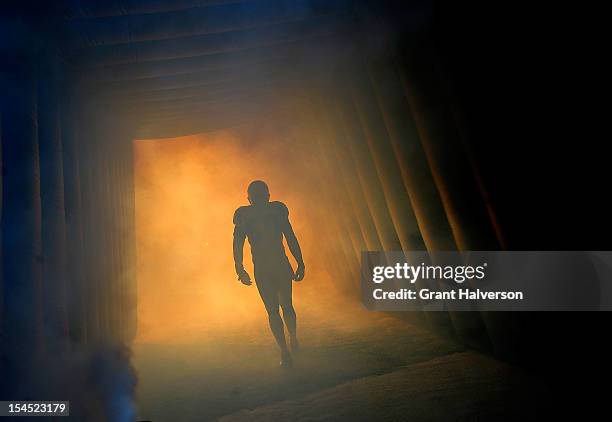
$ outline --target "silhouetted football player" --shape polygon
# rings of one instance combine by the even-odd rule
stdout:
[[[250,205],[241,207],[236,210],[233,218],[234,226],[233,251],[236,272],[240,281],[247,286],[251,285],[250,277],[243,267],[243,249],[245,238],[248,237],[254,266],[254,274],[257,287],[268,314],[270,328],[281,351],[281,365],[289,368],[292,364],[292,359],[288,349],[284,333],[283,320],[289,333],[291,349],[295,354],[299,347],[296,332],[296,314],[292,304],[292,280],[300,281],[304,278],[305,268],[299,244],[288,218],[288,208],[281,202],[269,200],[269,189],[265,182],[258,180],[250,183],[247,190]],[[294,274],[283,245],[283,234],[285,237],[289,248],[298,265]],[[283,319],[279,315],[279,304],[283,311]]]

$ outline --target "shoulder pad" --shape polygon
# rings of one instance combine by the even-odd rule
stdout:
[[[241,224],[244,220],[246,212],[247,212],[248,206],[242,206],[237,209],[236,210],[233,217],[233,223],[236,224]]]
[[[287,217],[289,213],[287,206],[283,203],[279,201],[273,201],[269,204],[282,216]]]

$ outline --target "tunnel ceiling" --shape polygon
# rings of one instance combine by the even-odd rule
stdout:
[[[91,105],[96,110],[112,110],[134,124],[140,137],[169,137],[222,128],[240,119],[260,118],[263,113],[288,113],[296,90],[308,89],[308,81],[331,79],[332,71],[356,49],[356,40],[372,39],[372,10],[387,8],[395,3],[404,21],[392,24],[403,31],[418,24],[431,6],[427,1],[396,2],[388,0],[61,0],[43,5],[33,0],[12,1],[16,5],[0,18],[0,26],[9,27],[8,36],[0,40],[0,51],[23,51],[19,43],[27,44],[36,64],[41,56],[58,62],[58,66],[45,66],[56,70],[55,78],[65,80],[68,93],[77,97],[75,103]]]
[[[354,3],[343,0],[156,0],[90,1],[66,0],[38,18],[45,26],[54,25],[59,55],[69,71],[67,79],[76,80],[78,94],[106,106],[111,105],[130,119],[138,121],[141,131],[150,135],[168,133],[161,129],[179,125],[188,133],[207,126],[201,116],[209,116],[204,120],[224,126],[228,120],[251,115],[287,96],[286,88],[294,82],[313,75],[313,69],[321,74],[333,67],[333,62],[341,52],[348,50],[347,35],[352,24]]]

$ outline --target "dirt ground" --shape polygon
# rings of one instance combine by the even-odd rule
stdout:
[[[516,368],[470,351],[393,316],[369,312],[357,307],[337,312],[327,319],[304,317],[301,326],[302,348],[291,371],[278,367],[278,353],[268,332],[265,317],[260,323],[242,331],[233,331],[224,335],[212,334],[204,341],[179,344],[137,344],[134,348],[134,362],[139,378],[137,397],[140,420],[184,422],[214,420],[232,421],[303,420],[409,420],[413,421],[524,420],[535,419],[549,403],[549,392],[537,379]]]

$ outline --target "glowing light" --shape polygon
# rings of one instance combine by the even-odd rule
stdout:
[[[296,188],[296,182],[289,176],[299,174],[299,165],[284,158],[286,154],[282,142],[267,138],[257,149],[243,137],[228,131],[164,140],[135,140],[135,163],[138,294],[138,325],[137,342],[197,341],[212,333],[226,333],[239,328],[266,329],[267,321],[256,287],[247,288],[236,281],[232,255],[232,215],[238,206],[247,204],[246,187],[250,181],[260,178],[269,182],[273,199],[280,199],[289,206],[291,219],[307,260],[309,289],[323,280],[327,275],[317,273],[319,266],[311,260],[317,240],[312,238],[304,210],[313,205],[308,201],[315,192],[315,186],[308,192]],[[252,273],[248,245],[245,250],[245,267]]]

